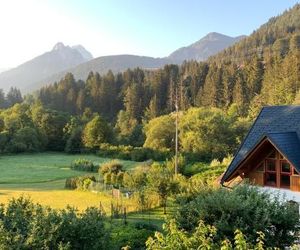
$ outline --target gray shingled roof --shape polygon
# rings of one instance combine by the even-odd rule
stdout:
[[[300,132],[300,106],[274,106],[264,107],[261,111],[241,146],[240,147],[233,160],[224,174],[221,180],[222,184],[234,172],[241,162],[256,145],[256,144],[260,142],[263,137],[267,136],[278,148],[293,164],[298,171],[300,170],[300,144],[299,140]]]
[[[290,162],[297,170],[299,173],[300,171],[300,142],[298,136],[296,132],[287,132],[283,133],[270,133],[265,136],[276,146],[276,147]]]

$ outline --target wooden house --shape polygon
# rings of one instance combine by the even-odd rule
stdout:
[[[221,184],[226,186],[237,177],[248,180],[252,183],[260,186],[267,187],[281,191],[284,191],[286,195],[293,198],[292,200],[300,201],[300,110],[300,106],[271,106],[263,108],[257,118],[240,147],[237,152],[233,160],[224,174],[221,179]]]

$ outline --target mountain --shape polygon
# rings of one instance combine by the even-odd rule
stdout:
[[[0,76],[0,87],[6,91],[9,87],[14,86],[21,89],[25,89],[33,83],[38,82],[45,78],[49,77],[49,76],[65,70],[71,68],[80,64],[86,62],[92,58],[92,55],[87,51],[81,45],[73,46],[75,47],[66,46],[62,43],[57,43],[52,50],[32,59],[17,67],[1,73]]]
[[[194,43],[189,46],[174,51],[170,56],[161,58],[156,58],[144,56],[128,55],[120,55],[99,57],[82,64],[50,76],[38,82],[34,82],[28,89],[21,89],[26,92],[34,90],[46,84],[52,83],[61,79],[67,72],[71,72],[75,78],[85,80],[91,70],[98,73],[103,74],[111,70],[115,73],[124,71],[129,68],[134,68],[139,67],[145,69],[155,69],[163,67],[166,64],[180,64],[185,60],[193,60],[202,61],[207,59],[208,57],[217,53],[221,50],[235,43],[246,36],[241,36],[233,38],[222,34],[213,32],[207,35],[195,43]]]
[[[208,34],[202,38],[198,41],[186,47],[180,48],[169,55],[168,59],[178,62],[181,62],[185,60],[190,60],[203,61],[211,56],[216,54],[226,48],[246,37],[246,36],[231,37],[215,32],[213,32]]]
[[[8,68],[0,68],[0,73],[4,72],[10,69]]]
[[[293,7],[285,11],[281,14],[275,17],[272,17],[251,34],[244,39],[225,49],[219,53],[209,58],[209,60],[219,62],[217,63],[231,61],[236,63],[242,65],[247,61],[257,56],[259,57],[268,58],[275,53],[280,52],[281,56],[284,56],[291,47],[290,43],[292,39],[298,47],[300,41],[298,38],[300,31],[300,4],[298,3]]]
[[[107,73],[110,69],[113,73],[122,72],[129,68],[140,68],[152,70],[160,68],[167,64],[173,63],[174,62],[166,58],[156,58],[144,56],[130,55],[116,55],[112,56],[105,56],[96,58],[85,63],[79,65],[75,67],[58,73],[50,76],[42,81],[33,83],[29,88],[23,90],[23,92],[27,92],[35,90],[47,84],[52,83],[58,81],[64,77],[68,72],[72,73],[76,79],[80,79],[85,80],[91,71],[100,73],[101,74]]]
[[[72,46],[72,48],[77,50],[83,57],[86,61],[88,61],[92,59],[93,59],[93,58],[92,54],[88,51],[81,45],[74,45],[76,46]]]
[[[157,69],[167,64],[180,64],[185,60],[194,60],[201,61],[205,60],[210,56],[231,45],[243,38],[243,36],[234,38],[217,33],[210,33],[203,38],[187,47],[181,48],[173,52],[170,56],[162,58],[156,58],[144,56],[130,55],[126,55],[104,56],[93,59],[92,54],[85,49],[82,45],[77,45],[70,47],[58,42],[52,50],[21,65],[16,68],[0,74],[0,88],[7,90],[10,86],[14,86],[22,90],[23,93],[27,93],[47,84],[60,80],[67,72],[71,72],[76,78],[85,80],[91,70],[103,74],[110,70],[115,73],[124,71],[129,68]]]
[[[88,80],[82,77],[86,84],[80,81],[74,81],[73,75],[67,74],[56,84],[49,84],[36,93],[44,106],[73,114],[82,114],[86,108],[90,108],[92,112],[98,112],[110,121],[115,121],[121,109],[125,109],[134,119],[141,120],[144,116],[154,117],[171,113],[174,109],[174,95],[178,95],[178,102],[179,110],[186,110],[190,107],[219,108],[227,112],[228,110],[237,117],[247,117],[247,119],[242,119],[235,129],[242,133],[247,127],[248,119],[255,118],[263,106],[300,104],[300,3],[280,15],[271,19],[256,30],[248,37],[243,39],[204,62],[189,61],[179,65],[169,65],[158,71],[146,71],[142,69],[137,69],[118,75],[106,74],[99,78],[98,74],[90,73]],[[123,61],[119,61],[119,56],[114,57],[98,58],[76,67],[81,75],[94,64],[94,69],[100,69],[108,63],[105,59],[119,62],[118,68],[132,56],[125,56]],[[174,79],[179,83],[179,88],[174,87]],[[242,137],[238,136],[235,141],[241,141]],[[283,124],[286,118],[280,117]],[[108,66],[115,67],[115,63]],[[85,70],[83,65],[88,65]],[[139,56],[135,60],[140,61]],[[160,58],[159,62],[164,63]]]

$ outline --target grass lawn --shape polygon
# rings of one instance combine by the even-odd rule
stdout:
[[[83,158],[88,159],[92,161],[97,164],[100,164],[112,160],[108,158],[101,158],[97,156],[89,154],[75,155],[70,155],[62,153],[39,153],[37,154],[4,155],[0,157],[0,184],[19,184],[30,183],[47,182],[62,179],[69,177],[81,175],[87,172],[80,172],[71,170],[69,167],[72,161],[79,158]],[[132,168],[138,163],[130,161],[121,161],[124,165],[126,169]]]
[[[131,223],[138,223],[136,222],[155,225],[158,228],[162,228],[162,224],[164,223],[166,218],[170,217],[176,210],[176,207],[173,201],[169,200],[167,204],[166,214],[163,213],[163,208],[161,207],[155,208],[142,212],[130,212],[128,215],[128,222]]]
[[[65,179],[68,177],[88,174],[86,172],[74,171],[69,168],[71,162],[76,159],[81,158],[85,158],[91,160],[95,163],[100,164],[112,160],[107,158],[103,158],[93,155],[70,155],[62,153],[40,153],[36,154],[4,155],[0,157],[0,203],[5,203],[13,197],[18,197],[22,195],[29,196],[35,202],[55,208],[64,208],[68,205],[75,207],[82,210],[90,206],[99,206],[100,202],[108,213],[112,199],[110,195],[94,193],[76,190],[64,190]],[[130,161],[122,161],[126,169],[134,168],[138,163]],[[134,207],[129,200],[123,199],[121,202],[126,205],[128,211],[134,211]]]

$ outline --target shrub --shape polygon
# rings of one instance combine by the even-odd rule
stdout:
[[[146,244],[148,250],[167,249],[221,249],[225,250],[234,249],[239,249],[243,250],[250,249],[257,249],[261,250],[265,249],[264,246],[264,234],[258,231],[256,241],[252,244],[247,241],[245,235],[239,230],[235,230],[234,235],[234,239],[231,241],[227,239],[217,240],[216,236],[218,232],[214,226],[205,225],[201,220],[197,225],[194,231],[190,233],[180,229],[173,219],[166,224],[164,226],[165,235],[159,232],[156,232],[154,238],[150,237],[147,241]]]
[[[196,162],[198,163],[194,163],[188,164],[184,166],[182,171],[183,175],[188,176],[192,176],[204,171],[205,170],[207,170],[208,164],[201,162]]]
[[[220,161],[216,159],[212,160],[210,164],[201,162],[198,162],[186,165],[183,169],[183,174],[187,176],[192,176],[192,178],[201,180],[204,183],[210,183],[216,180],[225,170],[228,166],[232,160],[232,156],[229,155],[220,162]]]
[[[145,148],[134,148],[134,149],[131,153],[131,159],[132,161],[136,161],[141,162],[149,159],[150,157],[149,150]]]
[[[132,249],[145,249],[145,243],[149,236],[153,236],[153,232],[154,231],[143,228],[137,228],[133,226],[128,225],[126,226],[121,226],[115,227],[112,229],[111,238],[111,245],[109,249],[120,249],[123,247],[129,246],[131,250]]]
[[[130,152],[131,152],[133,148],[132,146],[128,146],[120,145],[119,146],[111,145],[107,143],[102,143],[99,148],[98,155],[101,157],[120,158],[118,159],[130,160]]]
[[[233,233],[238,228],[246,235],[250,242],[254,244],[257,237],[256,232],[262,231],[265,235],[266,243],[267,247],[278,247],[283,248],[287,245],[291,245],[295,240],[297,228],[299,225],[299,214],[297,209],[291,204],[286,202],[280,197],[276,197],[272,196],[268,193],[260,191],[254,187],[244,185],[234,188],[233,190],[221,189],[212,190],[210,189],[202,191],[191,201],[180,208],[176,216],[176,218],[181,228],[191,231],[198,225],[199,220],[203,220],[207,224],[215,226],[217,230],[217,238],[220,240],[224,238],[231,240],[235,237]]]
[[[158,150],[154,150],[149,148],[137,147],[121,145],[115,146],[117,145],[111,145],[106,143],[102,143],[99,148],[99,150],[97,154],[101,157],[107,157],[121,159],[125,160],[142,161],[148,160],[150,159],[158,161],[162,161],[166,159],[166,158],[170,158],[172,154],[169,150],[160,151]]]
[[[33,203],[28,199],[22,197],[10,200],[6,206],[1,203],[0,216],[0,249],[51,249],[55,250],[62,249],[108,249],[109,236],[104,224],[105,218],[100,210],[96,208],[89,208],[82,213],[78,213],[75,209],[69,208],[62,210],[56,210]]]
[[[87,175],[85,176],[71,177],[66,179],[65,184],[65,188],[68,189],[76,189],[87,190],[92,182],[96,182],[96,180],[95,176],[91,175]]]
[[[120,161],[116,160],[112,160],[112,161],[107,162],[103,164],[99,167],[99,174],[100,172],[103,176],[107,173],[109,173],[118,174],[118,173],[123,171],[123,165]]]
[[[89,160],[85,159],[78,159],[71,163],[71,169],[79,171],[96,172],[97,172],[99,167],[93,164],[93,162]]]
[[[178,173],[182,173],[185,165],[186,165],[186,161],[187,162],[185,157],[181,154],[180,154],[177,159],[177,169]],[[172,157],[169,161],[168,159],[165,164],[168,169],[172,172],[174,171],[176,158],[174,157],[176,156]]]

